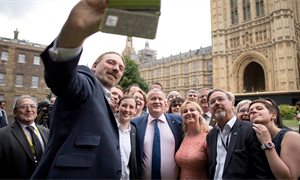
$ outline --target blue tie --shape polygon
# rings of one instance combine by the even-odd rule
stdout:
[[[155,119],[154,122],[154,136],[153,141],[152,158],[152,179],[160,179],[161,177],[161,171],[160,173],[161,167],[161,161],[160,144],[160,132],[158,126],[158,119]]]

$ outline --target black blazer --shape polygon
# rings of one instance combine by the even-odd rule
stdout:
[[[10,125],[0,128],[0,179],[26,179],[30,178],[36,167],[33,154],[31,150],[27,139],[20,125],[16,120]],[[49,130],[41,126],[36,125],[43,140],[45,145],[47,144],[48,140]]]
[[[269,167],[269,165],[263,150],[261,149],[261,145],[258,140],[250,122],[242,121],[237,119],[235,123],[231,132],[231,137],[228,149],[224,167],[223,175],[223,179],[267,179],[274,178]],[[208,175],[209,179],[213,179],[215,171],[216,164],[217,148],[217,141],[218,131],[215,126],[207,135],[208,155],[209,159],[208,168]]]
[[[121,163],[118,128],[112,111],[107,101],[100,83],[91,70],[85,66],[78,66],[79,56],[69,61],[59,62],[54,62],[50,57],[48,53],[49,46],[41,55],[45,68],[45,80],[48,86],[57,97],[51,115],[49,143],[43,158],[32,177],[34,179],[44,179],[48,178],[52,179],[56,178],[61,179],[120,179],[121,173]]]

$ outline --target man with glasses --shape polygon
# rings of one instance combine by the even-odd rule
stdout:
[[[37,103],[35,99],[28,95],[24,95],[19,97],[16,101],[14,109],[14,120],[11,125],[9,125],[0,129],[0,168],[1,172],[0,175],[0,179],[26,179],[30,178],[32,174],[39,162],[44,151],[48,138],[49,133],[48,129],[38,125],[36,125],[34,121],[37,115]]]
[[[268,162],[254,131],[250,122],[238,120],[235,115],[233,107],[232,97],[225,91],[218,89],[214,89],[208,93],[208,99],[210,110],[217,123],[207,136],[208,154],[209,161],[208,166],[208,178],[211,179],[274,179],[268,164]]]

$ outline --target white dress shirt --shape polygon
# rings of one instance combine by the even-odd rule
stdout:
[[[131,151],[131,143],[130,134],[131,128],[130,124],[128,129],[125,128],[117,121],[119,133],[119,137],[120,149],[121,157],[122,169],[121,180],[129,180],[130,178],[129,162]]]
[[[160,131],[161,153],[161,179],[177,179],[178,177],[179,169],[175,161],[175,139],[171,130],[164,114],[163,114],[159,117],[158,126]],[[144,140],[144,149],[143,170],[143,174],[145,179],[151,179],[152,156],[153,139],[154,133],[154,125],[153,120],[157,118],[154,118],[149,114]]]
[[[223,129],[223,132],[221,129],[217,124],[216,127],[218,130],[217,145],[217,149],[216,166],[215,170],[214,179],[217,180],[222,179],[225,162],[227,154],[227,150],[229,145],[231,136],[231,132],[232,128],[236,121],[236,116],[235,116],[227,122]]]

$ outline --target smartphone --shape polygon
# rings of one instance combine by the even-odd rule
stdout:
[[[156,35],[160,13],[160,0],[109,0],[108,5],[105,11],[103,20],[99,26],[99,30],[106,33],[110,33],[115,34],[124,35],[132,37],[138,37],[150,39],[155,39]]]

